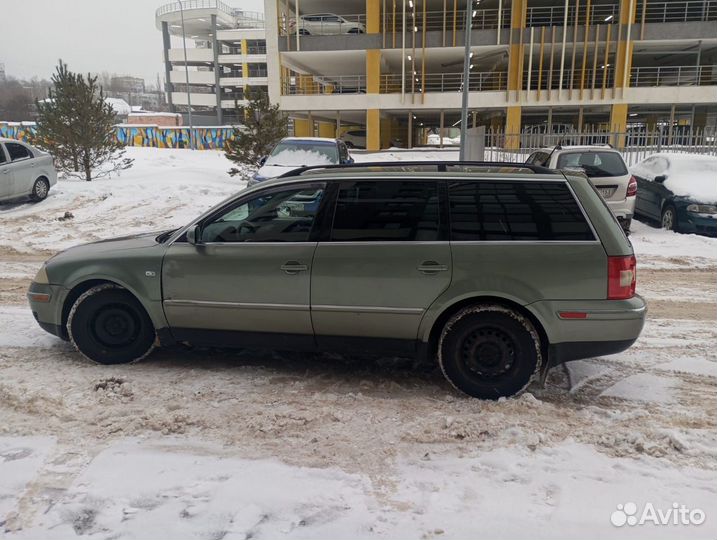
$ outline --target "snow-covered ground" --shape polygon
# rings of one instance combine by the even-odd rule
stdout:
[[[0,536],[7,539],[100,538],[134,539],[229,538],[714,538],[717,534],[717,324],[717,240],[667,232],[636,222],[632,238],[638,257],[638,291],[649,301],[649,321],[637,344],[623,354],[570,363],[552,372],[544,389],[535,387],[519,398],[485,403],[455,394],[433,366],[414,366],[410,361],[248,351],[163,350],[137,365],[102,367],[84,361],[65,343],[39,330],[24,302],[25,287],[42,261],[57,250],[92,239],[177,226],[243,187],[243,180],[226,175],[231,165],[220,153],[129,148],[137,165],[116,178],[91,182],[61,180],[44,203],[0,206]],[[648,502],[665,513],[675,503],[707,513],[702,525],[611,525],[610,516],[629,501],[641,511]],[[357,154],[358,161],[456,158],[450,151]]]

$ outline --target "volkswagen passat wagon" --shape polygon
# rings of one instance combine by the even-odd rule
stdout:
[[[636,264],[632,246],[600,195],[584,175],[554,172],[533,165],[459,164],[428,164],[424,163],[298,169],[289,175],[243,191],[178,230],[102,241],[72,248],[51,258],[38,273],[28,292],[31,309],[42,328],[72,343],[86,358],[107,365],[143,360],[155,347],[185,342],[201,346],[266,347],[276,349],[333,350],[435,358],[451,385],[472,396],[493,399],[518,393],[552,367],[568,360],[617,353],[631,346],[642,330],[647,306],[635,292]]]

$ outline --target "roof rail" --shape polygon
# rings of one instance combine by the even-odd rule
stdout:
[[[428,167],[435,166],[438,172],[447,172],[448,167],[474,167],[495,168],[499,167],[530,170],[531,172],[541,174],[553,174],[556,172],[551,169],[536,165],[524,163],[479,161],[399,161],[395,162],[370,162],[346,164],[303,166],[283,174],[278,178],[286,178],[299,176],[308,171],[321,170],[346,169],[387,168],[412,167]]]

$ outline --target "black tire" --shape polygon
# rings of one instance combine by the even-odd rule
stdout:
[[[41,177],[34,182],[32,190],[30,196],[31,200],[37,202],[44,200],[47,196],[50,188],[49,183],[45,178]]]
[[[678,229],[678,220],[676,208],[673,205],[669,204],[664,207],[662,212],[660,224],[663,229],[674,231],[676,232]]]
[[[307,36],[311,35],[309,31],[304,29],[300,29],[298,33],[302,36]]]
[[[94,362],[109,365],[136,362],[148,356],[155,347],[156,333],[151,320],[143,307],[131,293],[114,284],[102,284],[89,289],[76,300],[70,311],[67,323],[67,328],[70,340],[80,353]]]
[[[476,305],[462,309],[447,321],[440,338],[438,348],[438,359],[443,374],[456,389],[476,398],[493,400],[518,394],[524,390],[539,372],[542,360],[540,337],[531,322],[524,316],[508,308],[498,305]]]

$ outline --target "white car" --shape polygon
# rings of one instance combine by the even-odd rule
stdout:
[[[352,34],[362,34],[366,32],[366,28],[364,24],[347,20],[339,15],[328,13],[323,13],[319,14],[304,15],[299,17],[299,34],[304,35],[329,35]],[[296,33],[296,23],[293,19],[290,23],[290,33]]]
[[[346,144],[341,140],[328,138],[308,137],[288,137],[283,139],[275,146],[270,155],[260,159],[260,167],[256,174],[247,182],[250,186],[266,180],[278,177],[293,170],[304,166],[350,164],[354,162],[348,151]]]
[[[578,170],[585,173],[606,202],[625,231],[628,235],[635,210],[637,191],[637,179],[630,174],[620,152],[608,145],[574,146],[558,146],[551,148],[545,148],[532,153],[525,163],[543,166],[552,169]]]
[[[49,154],[23,142],[11,139],[0,138],[0,202],[27,197],[34,201],[40,201],[46,198],[51,187],[57,183],[57,173],[54,167],[52,158]]]
[[[349,130],[342,135],[341,140],[343,140],[348,148],[353,149],[351,148],[366,149],[366,130]]]

